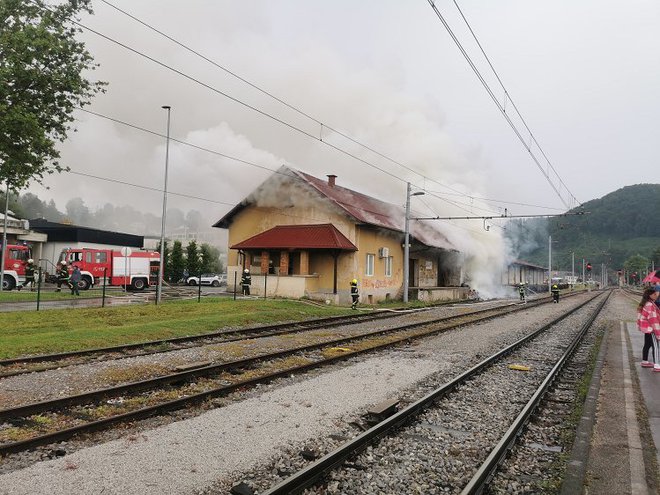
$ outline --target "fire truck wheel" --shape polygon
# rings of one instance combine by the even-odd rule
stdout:
[[[2,289],[10,291],[14,289],[16,285],[16,284],[15,280],[11,277],[6,275],[3,279],[3,284]]]
[[[90,278],[84,277],[78,282],[78,286],[79,290],[88,290],[90,287],[91,283],[89,279]]]
[[[133,279],[132,285],[133,289],[140,291],[145,289],[146,283],[144,279],[137,278],[139,279]]]

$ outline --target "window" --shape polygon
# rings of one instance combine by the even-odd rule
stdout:
[[[92,263],[92,252],[88,251],[85,254],[85,262],[88,263]]]
[[[390,256],[385,258],[385,276],[388,277],[392,277],[392,273],[393,257]]]
[[[373,254],[367,254],[366,257],[366,270],[365,275],[368,276],[372,276],[374,275],[374,271],[375,255]]]
[[[97,252],[96,255],[96,263],[106,263],[107,261],[107,253],[105,252]]]

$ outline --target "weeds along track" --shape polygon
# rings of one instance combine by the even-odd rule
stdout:
[[[42,371],[93,362],[122,359],[128,357],[142,356],[166,352],[198,346],[278,335],[308,331],[317,328],[330,328],[360,321],[368,321],[395,317],[396,313],[386,312],[340,316],[296,322],[290,322],[264,326],[220,330],[210,333],[124,345],[91,349],[53,354],[46,354],[20,357],[11,359],[0,360],[0,379],[21,374]]]
[[[550,298],[543,298],[524,305],[502,305],[458,315],[433,318],[431,312],[419,312],[405,315],[407,323],[366,331],[360,327],[366,323],[362,320],[350,324],[334,322],[343,326],[334,333],[324,329],[322,337],[311,338],[311,333],[301,334],[304,344],[291,346],[291,340],[279,334],[274,337],[276,350],[216,364],[191,364],[189,369],[144,380],[34,403],[28,403],[0,410],[0,454],[4,455],[71,438],[75,434],[108,428],[112,425],[156,415],[229,394],[234,391],[282,377],[300,373],[310,369],[364,353],[403,343],[464,325],[508,314],[548,302]]]
[[[123,359],[129,357],[145,356],[200,346],[305,332],[316,329],[326,329],[345,326],[360,322],[402,318],[402,314],[422,314],[433,310],[434,306],[420,309],[377,311],[294,322],[288,322],[264,326],[222,329],[215,332],[139,343],[51,354],[24,356],[10,359],[0,360],[0,379],[22,374],[49,370],[87,363]],[[457,312],[473,310],[468,304],[455,306]],[[494,303],[495,307],[506,306],[512,303]],[[536,301],[545,301],[545,298],[540,298]]]

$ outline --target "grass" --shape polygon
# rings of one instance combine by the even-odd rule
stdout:
[[[213,298],[200,301],[183,301],[169,302],[159,305],[136,305],[105,308],[72,308],[42,311],[0,313],[0,360],[26,355],[64,352],[208,333],[224,327],[253,326],[346,314],[351,312],[349,308],[311,305],[296,301],[272,299],[266,300],[234,300],[222,298]]]
[[[80,296],[72,296],[68,287],[63,287],[61,292],[56,292],[51,288],[44,290],[43,287],[39,295],[40,301],[69,300],[73,297],[80,298],[98,298],[102,297],[102,288],[96,288],[85,291],[80,290]],[[11,291],[0,291],[0,303],[27,302],[32,302],[36,303],[37,299],[37,290],[31,292],[28,287],[20,291],[15,289]],[[115,288],[106,288],[106,297],[111,296],[115,297],[125,295],[125,293]]]

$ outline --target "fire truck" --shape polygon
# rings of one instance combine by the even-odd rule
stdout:
[[[160,253],[156,251],[140,250],[135,250],[125,247],[120,250],[88,248],[66,248],[62,250],[58,259],[58,264],[62,261],[66,261],[70,272],[75,265],[81,269],[81,280],[78,285],[80,289],[86,290],[95,285],[102,284],[105,276],[105,284],[112,286],[122,286],[136,290],[142,290],[151,285],[157,284],[160,262]]]
[[[23,244],[16,245],[8,244],[5,252],[4,267],[3,290],[13,290],[18,284],[22,284],[25,280],[25,269],[28,259],[32,257],[30,246]]]

